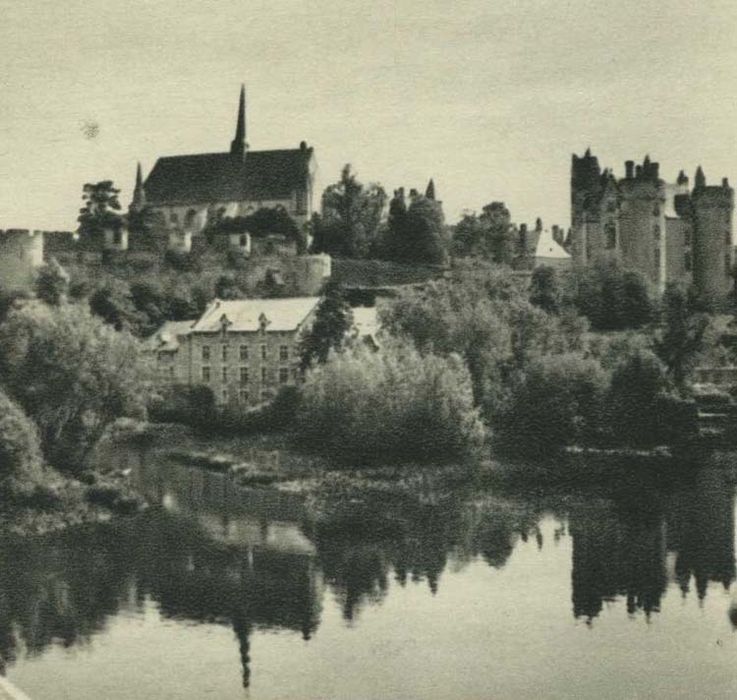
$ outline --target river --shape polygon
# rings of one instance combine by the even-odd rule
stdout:
[[[464,488],[416,502],[393,527],[354,530],[307,523],[304,499],[298,492],[237,488],[228,477],[181,464],[143,448],[116,456],[151,499],[161,504],[136,517],[32,539],[0,540],[0,662],[8,677],[34,700],[251,698],[255,700],[330,698],[737,698],[737,588],[735,584],[735,478],[729,462],[701,464],[689,475],[642,484],[536,494]],[[370,503],[379,524],[385,520],[381,498]]]

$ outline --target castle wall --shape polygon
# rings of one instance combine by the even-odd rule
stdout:
[[[24,229],[0,231],[0,289],[5,292],[16,291],[28,291],[32,289],[35,278],[36,270],[43,265],[44,236],[42,231],[31,231]]]
[[[697,291],[712,302],[718,302],[729,292],[731,284],[731,269],[733,261],[732,232],[733,190],[728,187],[702,187],[694,190],[692,197],[694,224],[693,249],[693,278]]]
[[[688,219],[678,218],[666,218],[665,224],[666,238],[666,283],[672,282],[687,285],[692,282],[693,256],[691,248],[692,232],[692,224]]]
[[[638,271],[662,290],[664,286],[666,265],[665,254],[665,221],[664,210],[665,196],[664,191],[657,181],[634,179],[626,179],[619,181],[623,197],[620,210],[619,224],[621,260],[624,266]]]

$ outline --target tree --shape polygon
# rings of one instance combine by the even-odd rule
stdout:
[[[469,214],[464,215],[460,222],[455,226],[451,245],[452,255],[460,257],[478,257],[499,264],[511,265],[515,255],[515,235],[510,213],[503,202],[492,202],[484,208],[481,215]]]
[[[128,283],[120,279],[110,278],[106,284],[95,291],[89,299],[89,307],[92,313],[101,318],[107,323],[111,325],[118,331],[125,329],[136,330],[141,320],[141,316],[135,308]]]
[[[122,209],[118,197],[120,190],[115,188],[112,181],[106,180],[94,184],[88,183],[84,185],[82,198],[85,204],[80,210],[78,217],[80,240],[89,245],[99,245],[105,230],[119,231],[123,224],[123,218],[118,212]]]
[[[656,343],[655,348],[658,355],[667,367],[670,375],[679,391],[684,392],[688,374],[695,364],[699,354],[704,348],[705,335],[709,325],[709,316],[705,313],[695,310],[696,301],[694,293],[690,294],[678,285],[669,284],[663,297],[661,319],[662,329],[660,338]]]
[[[301,338],[299,346],[301,368],[305,370],[315,363],[324,363],[327,359],[331,350],[337,350],[341,348],[348,332],[351,328],[353,323],[352,312],[341,287],[333,281],[327,283],[324,289],[322,298],[315,313],[315,320],[310,330]]]
[[[42,301],[52,306],[58,306],[65,301],[69,293],[70,277],[66,271],[58,262],[54,257],[48,263],[39,269],[35,282],[35,288],[36,296]]]
[[[383,256],[393,261],[411,264],[441,264],[445,261],[446,251],[446,240],[444,219],[441,204],[433,199],[421,196],[412,192],[409,207],[405,201],[403,188],[395,192],[389,208],[388,224],[383,243]]]
[[[530,294],[529,298],[531,303],[536,306],[547,312],[555,314],[559,311],[560,303],[560,292],[557,281],[555,269],[549,266],[541,266],[534,269],[531,278]]]
[[[16,403],[0,390],[0,490],[9,489],[13,491],[20,487],[41,483],[43,472],[43,459],[41,453],[38,433],[34,424]]]
[[[9,394],[38,426],[43,453],[51,464],[73,470],[82,469],[84,460],[110,423],[120,416],[142,416],[145,404],[145,382],[147,375],[139,344],[129,333],[116,331],[93,316],[81,305],[64,305],[57,308],[30,303],[12,312],[0,327],[0,375]]]
[[[350,165],[345,165],[342,171],[340,181],[326,188],[322,198],[322,214],[313,218],[313,252],[323,252],[338,256],[353,257],[366,257],[377,236],[382,214],[386,201],[386,194],[382,187],[376,184],[365,186],[356,179]]]

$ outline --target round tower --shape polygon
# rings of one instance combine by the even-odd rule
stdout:
[[[734,207],[734,192],[725,177],[720,186],[708,186],[703,171],[699,167],[695,180],[695,184],[692,194],[693,228],[693,279],[696,290],[709,303],[719,305],[730,290],[733,259],[732,244],[732,215]]]

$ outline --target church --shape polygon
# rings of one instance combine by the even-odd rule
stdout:
[[[242,85],[240,95],[235,135],[228,152],[160,157],[144,182],[139,164],[131,209],[138,212],[146,206],[155,213],[167,228],[194,233],[201,231],[212,218],[246,216],[261,208],[283,207],[298,224],[308,221],[313,211],[313,188],[317,166],[313,149],[303,141],[294,149],[251,151],[246,140],[246,102],[245,89]]]

